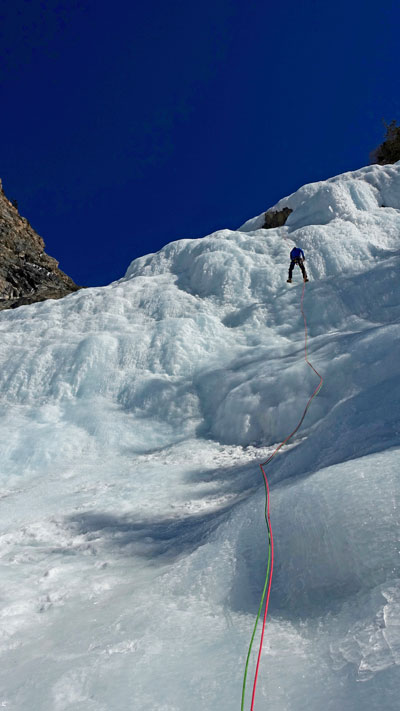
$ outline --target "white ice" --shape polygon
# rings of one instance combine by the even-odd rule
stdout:
[[[293,209],[285,227],[264,231],[262,215],[235,231],[223,230],[202,239],[176,241],[157,253],[133,261],[125,277],[107,287],[83,290],[60,301],[51,301],[0,313],[0,503],[1,509],[0,708],[22,711],[202,711],[239,709],[245,658],[265,575],[266,540],[263,485],[258,464],[294,428],[318,379],[304,361],[304,328],[300,308],[301,284],[298,268],[292,285],[286,284],[289,250],[296,244],[305,250],[310,281],[305,294],[310,359],[325,381],[293,443],[281,451],[268,468],[271,491],[271,516],[276,550],[275,567],[256,707],[279,711],[391,711],[398,708],[400,679],[399,463],[400,459],[400,163],[371,167],[305,186],[273,207]]]

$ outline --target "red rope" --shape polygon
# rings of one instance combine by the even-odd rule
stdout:
[[[284,439],[282,443],[278,445],[272,454],[263,462],[259,464],[263,475],[266,487],[267,503],[267,520],[271,550],[271,565],[269,575],[268,587],[265,607],[263,619],[262,629],[253,687],[251,707],[251,711],[254,711],[254,703],[260,663],[268,609],[272,579],[273,566],[274,560],[273,537],[270,521],[269,502],[270,498],[269,493],[269,487],[267,478],[264,468],[273,458],[282,446],[290,440],[300,427],[304,419],[310,404],[321,388],[323,384],[323,378],[308,360],[307,345],[308,334],[306,318],[303,306],[305,287],[304,281],[301,300],[301,310],[303,315],[305,331],[305,358],[306,362],[321,380],[309,399],[299,422],[293,432]]]
[[[251,705],[251,711],[255,710],[254,709],[255,695],[261,657],[264,636],[267,616],[268,610],[272,579],[274,559],[273,537],[270,519],[269,503],[270,501],[268,480],[262,464],[259,464],[265,481],[267,496],[267,517],[271,550],[271,564],[269,574],[269,578],[266,601],[263,619],[261,636],[254,680]]]

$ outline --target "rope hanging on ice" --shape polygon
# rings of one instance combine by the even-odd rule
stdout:
[[[320,381],[308,401],[301,417],[295,429],[284,439],[267,459],[260,464],[264,482],[266,499],[265,506],[265,515],[268,537],[268,557],[267,568],[264,586],[258,611],[247,655],[242,690],[241,711],[244,711],[244,705],[248,667],[254,639],[265,598],[266,598],[261,635],[253,686],[251,705],[251,711],[254,711],[255,696],[265,630],[272,580],[274,558],[273,539],[270,517],[270,500],[268,480],[264,468],[273,458],[282,446],[288,442],[299,429],[305,417],[311,402],[321,389],[323,384],[323,378],[313,366],[308,359],[307,345],[308,335],[306,318],[303,305],[305,289],[305,282],[304,280],[301,301],[301,311],[303,315],[305,334],[305,361],[320,379]]]

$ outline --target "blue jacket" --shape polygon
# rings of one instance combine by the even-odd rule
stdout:
[[[290,253],[290,257],[292,261],[293,260],[297,258],[300,258],[305,259],[303,250],[299,248],[295,247],[295,249],[294,247]]]

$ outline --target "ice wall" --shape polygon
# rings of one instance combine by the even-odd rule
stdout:
[[[310,358],[326,381],[293,444],[276,457],[270,468],[272,522],[276,543],[276,566],[257,704],[275,711],[397,709],[400,637],[399,625],[398,462],[400,443],[399,339],[400,163],[391,166],[373,166],[304,187],[276,205],[293,209],[285,227],[264,231],[256,217],[237,231],[224,230],[199,240],[180,240],[132,263],[123,279],[104,288],[88,289],[63,299],[0,314],[0,420],[2,525],[0,547],[3,587],[0,636],[2,703],[12,709],[115,711],[128,707],[162,711],[229,709],[239,705],[244,659],[262,585],[266,559],[262,484],[257,463],[294,427],[316,382],[304,359],[304,332],[300,308],[300,272],[291,286],[286,284],[289,251],[295,243],[305,250],[310,278],[305,297]]]

